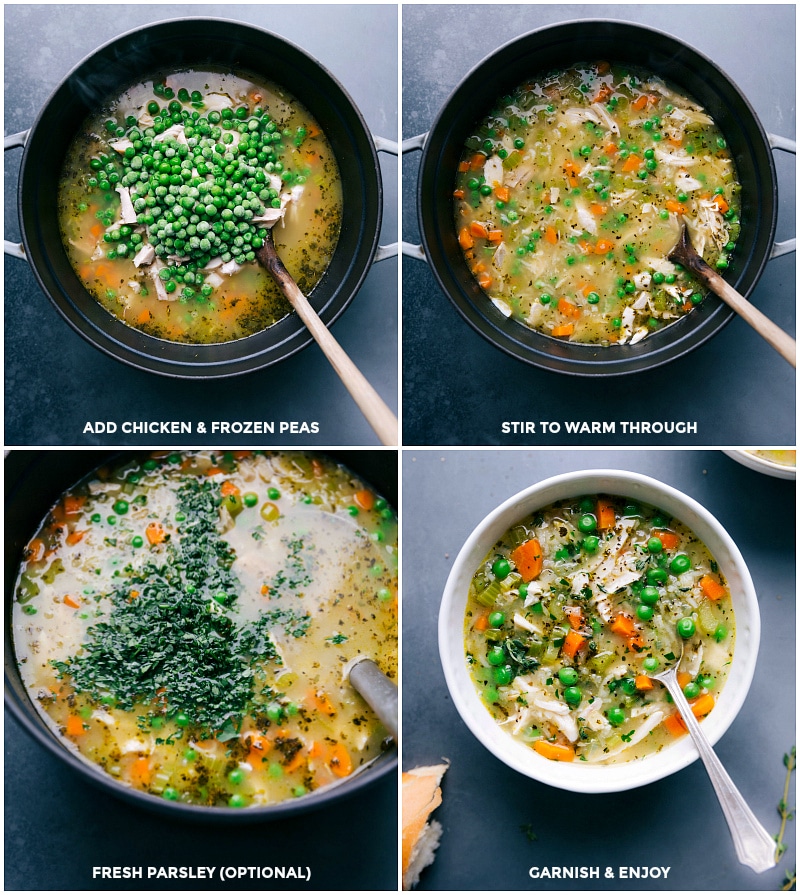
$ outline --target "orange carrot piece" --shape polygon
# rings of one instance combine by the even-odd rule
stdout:
[[[490,274],[483,272],[478,278],[478,283],[483,289],[487,289],[491,286],[492,282],[492,278]]]
[[[77,515],[85,502],[85,497],[77,495],[66,495],[63,499],[63,508],[65,515]]]
[[[682,203],[672,199],[668,199],[665,204],[667,210],[674,213],[681,214],[686,214],[686,207]]]
[[[544,740],[536,740],[533,744],[534,751],[546,758],[550,760],[570,762],[575,759],[575,752],[572,746],[561,744],[551,743]]]
[[[711,201],[717,208],[719,212],[723,214],[729,210],[729,205],[725,198],[721,195],[714,195],[711,200]]]
[[[374,507],[375,499],[373,493],[365,488],[355,493],[354,498],[355,504],[361,509],[366,511],[370,510]]]
[[[563,324],[554,326],[551,332],[554,337],[564,337],[572,335],[574,331],[574,324],[570,323],[568,324]]]
[[[727,591],[725,587],[716,579],[709,575],[705,575],[701,578],[699,583],[704,596],[710,600],[715,601],[720,599],[726,595]]]
[[[75,545],[81,541],[86,532],[84,531],[76,531],[71,532],[66,539],[66,543],[71,546]]]
[[[631,617],[621,613],[614,617],[610,626],[611,631],[625,638],[632,638],[636,633],[635,625]]]
[[[487,630],[489,626],[488,615],[488,611],[483,613],[474,621],[473,626],[474,630],[481,632]]]
[[[678,672],[676,677],[679,685],[683,690],[690,681],[691,683],[692,677],[690,673],[684,672]]]
[[[529,539],[517,547],[511,552],[510,556],[525,584],[538,577],[543,567],[543,551],[540,542],[536,539]]]
[[[31,562],[38,562],[44,558],[46,549],[44,542],[40,539],[36,538],[29,542],[27,549],[27,559]]]
[[[80,736],[86,733],[84,728],[82,719],[76,715],[68,715],[66,723],[66,734],[69,736]]]
[[[679,713],[675,712],[667,717],[661,722],[671,735],[675,737],[681,736],[687,733],[687,729]]]
[[[457,189],[453,191],[453,197],[459,199],[463,199],[465,194],[463,190],[461,189]]]
[[[68,595],[65,595],[63,599],[64,604],[74,609],[80,608],[80,603]]]
[[[604,146],[604,150],[607,154],[612,155],[618,152],[618,148],[616,144],[612,143],[609,143]]]
[[[561,652],[566,657],[573,659],[577,653],[588,640],[573,629],[567,632]]]
[[[630,154],[625,160],[622,167],[622,172],[632,172],[638,170],[642,163],[642,159],[634,154]]]
[[[345,777],[352,773],[353,767],[351,758],[346,748],[341,742],[338,742],[331,747],[331,755],[329,765],[332,772],[339,777]]]
[[[474,245],[474,240],[469,230],[466,226],[460,230],[458,239],[462,250],[466,250],[471,249]]]
[[[663,548],[667,550],[677,549],[680,542],[680,537],[676,533],[664,530],[654,530],[652,534],[661,541]]]
[[[607,206],[599,203],[592,203],[590,206],[590,210],[592,214],[596,216],[600,216],[604,215],[607,211]]]
[[[240,494],[240,490],[232,481],[227,480],[221,484],[221,494],[224,496],[237,496]]]
[[[593,102],[604,102],[612,96],[612,91],[609,85],[603,84],[596,93],[594,97]]]
[[[614,245],[611,241],[604,239],[600,239],[596,244],[594,249],[595,253],[600,254],[605,254],[614,250]]]
[[[488,235],[488,229],[482,222],[476,221],[472,221],[469,225],[469,231],[472,236],[485,239]]]
[[[470,161],[462,160],[458,166],[458,171],[461,173],[466,173],[470,168]]]
[[[610,71],[611,67],[610,62],[603,60],[597,62],[596,68],[598,74],[604,74]]]
[[[545,230],[544,239],[549,243],[555,245],[557,241],[557,233],[554,227],[548,226]]]
[[[579,318],[581,313],[580,308],[570,302],[565,297],[560,297],[557,306],[559,311],[567,317],[571,317],[576,319]]]
[[[698,697],[692,704],[692,713],[698,718],[704,717],[706,715],[711,712],[715,705],[715,698],[709,693]]]
[[[488,241],[493,244],[499,244],[503,239],[503,232],[499,229],[493,229],[488,231],[487,236]]]
[[[135,786],[144,787],[150,784],[152,777],[152,770],[150,764],[149,759],[145,757],[139,757],[132,762],[129,771],[130,782]]]
[[[582,610],[578,607],[565,607],[564,611],[568,618],[571,628],[575,630],[579,630],[584,621]]]
[[[639,111],[645,108],[647,104],[648,100],[647,95],[643,94],[631,103],[631,107],[636,110]]]
[[[160,522],[151,522],[146,529],[146,537],[151,545],[155,545],[163,542],[166,537],[166,533]]]
[[[634,680],[636,688],[641,691],[645,691],[653,689],[654,686],[652,680],[646,675],[641,674],[636,676]]]
[[[474,153],[470,161],[470,170],[477,170],[483,168],[486,160],[486,156],[480,153]]]
[[[510,191],[508,187],[501,185],[497,185],[494,189],[495,194],[497,197],[497,199],[503,202],[508,202],[510,198]]]
[[[597,525],[600,530],[606,530],[614,528],[616,521],[615,511],[612,503],[606,500],[599,499],[597,503]]]
[[[307,695],[307,699],[313,707],[322,713],[332,717],[336,714],[336,709],[328,697],[324,692],[315,690],[314,688],[309,688]]]

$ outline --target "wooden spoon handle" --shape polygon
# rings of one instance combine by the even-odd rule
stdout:
[[[711,268],[706,265],[705,275],[711,289],[747,322],[796,369],[796,341],[781,329],[762,312],[753,305]]]

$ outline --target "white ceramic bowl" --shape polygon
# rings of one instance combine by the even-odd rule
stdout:
[[[660,508],[688,526],[710,550],[729,584],[735,616],[736,636],[734,656],[726,684],[717,699],[716,706],[701,725],[712,744],[720,738],[734,720],[745,699],[753,677],[760,639],[760,619],[756,592],[741,553],[720,523],[696,501],[675,489],[646,476],[619,470],[586,470],[552,477],[517,493],[485,517],[472,532],[456,558],[444,590],[439,617],[439,649],[447,684],[456,708],[469,729],[492,754],[522,774],[558,788],[577,792],[598,793],[628,790],[656,781],[684,768],[699,756],[688,734],[657,753],[633,762],[608,765],[550,761],[501,730],[481,701],[470,676],[464,655],[464,622],[469,585],[475,571],[498,540],[510,527],[534,511],[561,499],[594,494],[620,495]]]
[[[796,465],[783,464],[750,450],[741,449],[739,450],[725,450],[724,453],[741,464],[756,471],[775,477],[790,480],[796,480]]]

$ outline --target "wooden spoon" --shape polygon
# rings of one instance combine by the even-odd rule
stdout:
[[[682,221],[679,241],[667,258],[691,271],[719,297],[750,324],[754,329],[794,367],[796,367],[796,341],[783,331],[728,283],[706,263],[693,246],[685,222]]]
[[[255,253],[258,260],[272,276],[318,344],[369,423],[384,445],[396,445],[398,436],[398,422],[396,417],[334,338],[286,269],[278,255],[272,237],[271,231],[267,230],[263,245]]]

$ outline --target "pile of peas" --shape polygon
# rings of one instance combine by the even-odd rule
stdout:
[[[91,159],[88,186],[112,196],[117,184],[129,188],[138,226],[144,226],[157,257],[185,256],[186,262],[162,268],[159,275],[168,294],[180,290],[180,300],[206,301],[214,290],[204,280],[202,269],[213,257],[242,264],[253,262],[268,233],[251,219],[269,208],[281,208],[280,192],[271,185],[271,175],[278,175],[285,186],[304,183],[309,170],[291,171],[284,160],[288,139],[298,148],[307,135],[304,127],[282,130],[261,106],[251,110],[245,105],[202,114],[203,95],[198,91],[177,90],[156,82],[147,110],[154,120],[150,127],[140,127],[134,116],[128,116],[122,124],[110,118],[105,125],[110,138],[131,140],[132,145],[116,158],[103,154]],[[132,256],[140,249],[144,238],[133,226],[123,225],[104,234],[109,259]],[[186,144],[173,138],[155,139],[175,124],[183,126]],[[96,216],[108,226],[108,210],[100,210]]]

